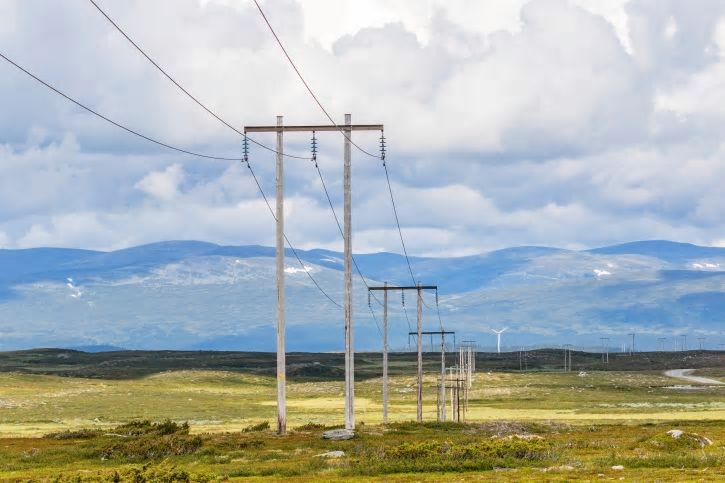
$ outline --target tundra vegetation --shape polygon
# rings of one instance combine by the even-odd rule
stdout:
[[[356,355],[356,437],[345,442],[322,439],[323,431],[342,427],[344,402],[343,357],[339,354],[288,354],[288,436],[275,435],[275,354],[204,352],[122,352],[93,354],[52,349],[0,353],[0,481],[78,482],[341,481],[616,481],[711,481],[725,479],[725,386],[702,385],[689,389],[671,387],[690,383],[664,376],[665,369],[694,368],[693,374],[725,381],[725,354],[712,351],[659,353],[611,354],[609,364],[603,365],[599,354],[573,353],[571,372],[563,372],[563,353],[552,349],[528,353],[525,369],[520,369],[519,353],[479,354],[465,423],[436,422],[436,379],[440,354],[426,354],[423,424],[415,423],[415,354],[392,354],[389,403],[391,423],[381,425],[382,391],[380,353]]]

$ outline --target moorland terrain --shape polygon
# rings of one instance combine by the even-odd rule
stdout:
[[[341,427],[344,419],[344,358],[338,353],[288,353],[288,436],[276,435],[274,353],[142,351],[88,353],[55,348],[0,353],[0,478],[4,481],[128,481],[139,482],[206,481],[609,481],[715,481],[725,478],[725,385],[693,383],[665,376],[665,369],[694,369],[693,374],[725,382],[725,352],[695,351],[610,354],[607,365],[598,353],[572,352],[571,371],[563,371],[564,352],[553,349],[526,352],[478,353],[464,423],[436,421],[436,377],[441,354],[425,353],[424,424],[415,421],[415,353],[391,353],[389,403],[391,424],[381,425],[381,354],[356,354],[356,437],[346,442],[322,439],[324,430]],[[345,452],[342,457],[319,457],[332,450]]]

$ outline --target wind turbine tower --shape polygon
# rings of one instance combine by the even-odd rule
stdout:
[[[506,329],[507,331],[507,326],[499,331],[494,330],[496,329],[491,329],[492,332],[496,334],[497,334],[497,352],[500,353],[501,345],[501,335]]]

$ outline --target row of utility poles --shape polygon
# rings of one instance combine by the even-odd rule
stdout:
[[[276,126],[245,126],[245,133],[276,133],[276,267],[277,303],[277,433],[286,435],[286,349],[285,326],[284,245],[284,132],[291,132],[342,132],[344,136],[343,152],[343,174],[344,204],[343,208],[344,270],[345,295],[344,302],[345,334],[345,429],[355,429],[354,386],[354,348],[353,333],[352,280],[351,148],[352,142],[351,137],[353,131],[383,131],[383,124],[368,124],[352,125],[351,114],[345,114],[345,125],[306,125],[284,126],[282,116],[277,116]],[[387,389],[388,377],[387,308],[387,294],[389,290],[416,290],[418,298],[417,307],[418,362],[417,373],[417,420],[422,422],[422,290],[437,290],[437,286],[424,286],[419,281],[417,286],[389,287],[387,283],[382,287],[369,287],[369,290],[380,290],[384,292],[383,341],[383,419],[386,424],[388,419]],[[453,332],[439,331],[442,338],[442,378],[445,378],[445,335]]]
[[[440,391],[438,394],[437,403],[438,421],[447,422],[446,394],[446,389],[450,389],[450,400],[451,422],[465,422],[468,408],[468,392],[472,385],[472,373],[475,372],[475,353],[472,346],[459,346],[458,364],[448,368],[449,374],[447,378],[444,371],[439,384]],[[461,397],[463,397],[463,405],[461,405]]]

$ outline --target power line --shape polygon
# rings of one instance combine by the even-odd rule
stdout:
[[[228,161],[244,161],[240,158],[229,158],[205,155],[178,148],[151,138],[116,122],[75,100],[36,76],[13,61],[1,53],[0,54],[2,58],[35,80],[71,102],[115,126],[155,144],[186,154],[209,159]],[[295,255],[306,273],[321,292],[334,304],[341,308],[341,306],[336,302],[321,288],[317,282],[305,268],[295,249],[288,240],[286,235],[284,235],[288,245]],[[274,216],[271,207],[251,166],[247,163],[251,173],[268,207]]]
[[[254,140],[228,123],[208,108],[173,78],[138,45],[100,8],[94,0],[89,0],[95,7],[116,29],[124,37],[152,64],[168,79],[185,94],[204,110],[227,127],[251,142],[262,148],[274,153],[279,154],[276,150]],[[283,153],[283,156],[296,159],[310,159],[307,158]]]
[[[343,231],[333,206],[330,195],[327,189],[320,169],[317,163],[314,164],[317,170],[331,210],[340,233],[344,240]],[[363,275],[354,257],[352,257],[353,264],[354,264],[356,269],[366,288],[370,288]],[[373,293],[372,295],[373,297],[379,305],[383,305],[377,297]]]
[[[349,138],[346,133],[338,126],[319,100],[299,70],[284,46],[257,0],[254,0],[255,4],[274,38],[293,69],[308,92],[325,115],[330,121],[349,142],[366,155],[383,160],[383,167],[384,165],[389,187],[397,224],[406,259],[413,283],[415,284],[415,278],[412,271],[403,238],[393,197],[387,170],[385,166],[384,155],[378,156],[372,154],[363,149]],[[424,301],[423,304],[430,309]],[[337,218],[335,214],[336,222]]]
[[[294,248],[291,244],[287,236],[283,233],[285,240],[300,264],[303,270],[308,276],[322,294],[330,300],[335,305],[339,308],[343,307],[332,299],[321,287],[309,272]],[[277,220],[276,216],[266,196],[263,191],[259,182],[249,162],[246,161],[248,167],[270,212],[275,220]]]
[[[386,162],[383,158],[383,165],[386,177],[387,185],[389,189],[390,197],[396,223],[404,254],[409,271],[413,284],[417,283],[416,282],[412,269],[404,240],[395,202]],[[430,309],[426,302],[421,298],[423,304],[426,308]],[[439,314],[439,321],[442,331],[443,329]]]
[[[247,136],[247,134],[240,131],[225,121],[200,101],[171,76],[156,62],[113,21],[98,5],[94,0],[89,0],[94,6],[133,47],[140,53],[171,82],[205,111],[227,127],[251,142],[273,153],[280,154],[274,149],[264,145]],[[310,278],[325,296],[336,305],[340,308],[339,304],[330,298],[318,284],[305,268],[294,248],[289,242],[285,234],[284,236],[287,243]],[[270,211],[276,220],[276,217],[249,163],[246,162]],[[280,153],[284,156],[296,159],[309,159],[309,158]],[[358,267],[358,272],[366,286],[367,284]]]
[[[350,138],[332,118],[312,90],[300,72],[267,18],[257,0],[254,0],[257,7],[260,13],[279,46],[297,75],[307,90],[316,103],[328,119],[350,143],[363,153],[371,157],[377,158],[381,157],[370,153],[351,140]]]
[[[130,44],[135,48],[155,67],[170,81],[185,94],[209,114],[226,126],[241,136],[262,148],[274,153],[279,154],[276,150],[262,144],[251,138],[228,123],[211,110],[194,96],[172,77],[156,62],[114,22],[106,12],[100,8],[94,0],[89,0],[93,5]],[[373,155],[362,148],[348,137],[346,133],[338,126],[319,100],[297,67],[270,23],[257,0],[254,1],[264,20],[285,56],[307,90],[319,107],[330,121],[351,144],[355,146],[358,150],[371,157],[380,158],[380,156]],[[248,162],[247,163],[267,204],[271,212],[271,208]],[[414,283],[415,282],[405,246],[403,241],[403,247],[410,272]],[[322,179],[322,175],[318,167],[318,171],[329,202],[332,209],[332,204],[329,195]],[[336,305],[340,306],[326,294],[306,270],[305,270],[318,288]],[[369,287],[357,264],[353,259],[356,268],[364,284]],[[393,206],[395,211],[396,221],[402,241],[402,233],[393,201]],[[309,158],[291,155],[282,153],[284,156],[296,159],[309,159]],[[157,142],[159,144],[189,154],[195,154]],[[340,225],[333,207],[332,211],[339,229]],[[287,239],[288,244],[296,256],[296,252]],[[141,135],[143,137],[151,141],[156,142],[156,141]],[[304,269],[304,266],[298,256],[297,257],[302,265]],[[388,184],[390,189],[390,183],[388,178]],[[380,304],[380,302],[376,297],[376,301]],[[203,158],[208,156],[201,155]],[[393,200],[391,191],[391,200]]]
[[[414,285],[416,282],[409,259],[403,236],[402,231],[400,224],[396,206],[391,185],[386,163],[384,160],[383,165],[385,172],[387,183],[389,189],[390,197],[394,213],[395,219],[399,234],[405,257],[413,283]]]
[[[409,330],[412,331],[412,327],[407,313],[407,310],[404,304],[402,305],[403,309],[406,319],[407,323],[409,327]]]
[[[242,158],[232,158],[213,156],[198,153],[182,149],[156,140],[129,128],[105,116],[77,101],[36,76],[0,52],[0,56],[9,63],[35,80],[64,98],[107,122],[134,135],[156,144],[175,151],[194,156],[208,159],[228,161],[242,161]]]
[[[325,115],[330,121],[349,142],[366,155],[383,160],[383,164],[385,170],[394,210],[400,236],[409,270],[415,285],[415,279],[412,270],[403,238],[393,197],[387,170],[383,156],[377,156],[370,153],[363,149],[349,138],[346,133],[338,126],[319,100],[299,70],[284,46],[257,0],[254,0],[255,4],[274,38],[293,69],[308,92]],[[424,301],[423,304],[430,309]]]
[[[381,330],[371,304],[369,303],[368,305],[372,316],[378,331],[382,338],[383,334]],[[370,294],[370,291],[367,292]]]

